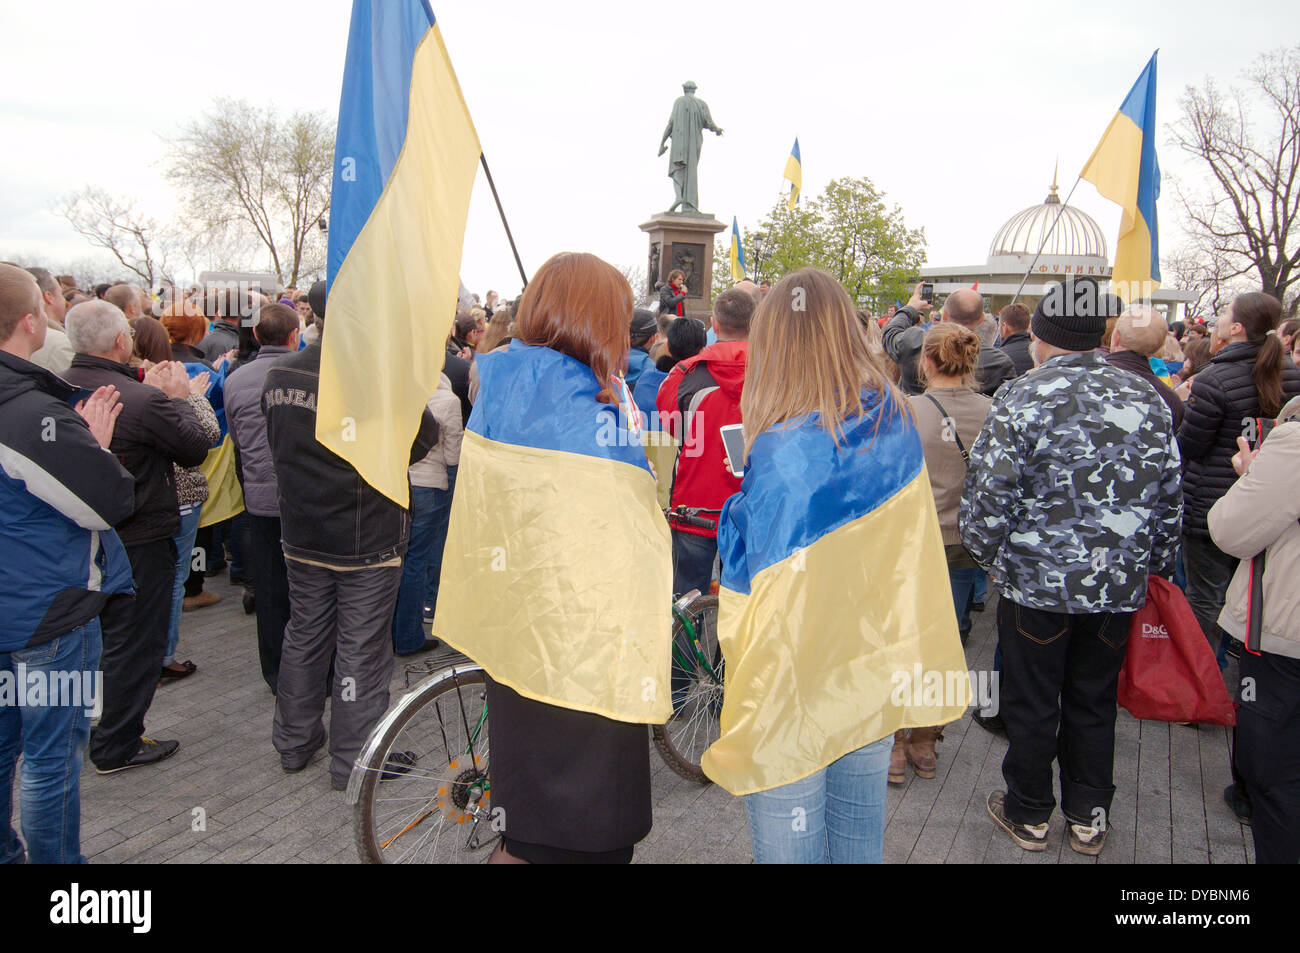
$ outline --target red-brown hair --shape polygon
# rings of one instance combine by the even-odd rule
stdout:
[[[207,320],[200,309],[188,301],[177,299],[161,312],[159,319],[167,331],[171,342],[179,344],[196,345],[205,336],[207,329]]]
[[[583,253],[559,253],[543,264],[525,290],[516,318],[518,336],[525,344],[545,346],[565,354],[590,367],[601,389],[597,399],[603,403],[615,403],[610,378],[623,369],[629,347],[629,328],[634,302],[632,290],[626,279],[618,270],[594,255]]]

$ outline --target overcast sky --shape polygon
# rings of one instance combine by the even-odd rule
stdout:
[[[802,148],[805,194],[816,194],[831,177],[866,175],[903,209],[908,225],[925,227],[931,266],[983,263],[994,231],[1015,211],[1043,200],[1059,155],[1063,196],[1154,49],[1159,48],[1159,156],[1165,174],[1194,171],[1164,140],[1183,87],[1209,75],[1232,83],[1260,52],[1300,36],[1296,0],[1154,3],[1108,0],[990,3],[696,2],[678,5],[433,0],[433,6],[528,270],[559,250],[591,251],[616,264],[644,264],[647,240],[637,226],[674,199],[665,158],[655,154],[680,83],[693,78],[725,136],[706,135],[700,167],[700,205],[721,220],[754,226],[776,198],[786,157],[796,134]],[[60,197],[88,183],[138,198],[152,213],[166,218],[177,201],[161,176],[170,136],[218,95],[336,115],[351,1],[226,0],[221,3],[72,0],[42,4],[6,2],[0,9],[0,255],[70,262],[92,252],[50,208]],[[461,274],[472,290],[514,293],[521,284],[481,174],[470,215]],[[1101,222],[1113,255],[1119,212],[1084,182],[1072,201]],[[1159,202],[1162,252],[1180,242],[1171,187]]]

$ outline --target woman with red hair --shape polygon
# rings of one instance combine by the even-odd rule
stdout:
[[[481,387],[466,429],[442,572],[457,585],[440,588],[433,632],[480,663],[489,675],[487,694],[491,728],[491,805],[505,821],[504,836],[492,862],[626,863],[651,826],[648,724],[665,722],[671,711],[668,684],[671,637],[671,564],[667,526],[657,505],[655,482],[632,422],[639,420],[623,377],[633,308],[632,288],[616,269],[593,255],[564,253],[549,259],[529,284],[517,312],[517,336],[505,350],[477,356]]]

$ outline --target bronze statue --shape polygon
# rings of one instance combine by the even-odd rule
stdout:
[[[688,80],[683,86],[684,95],[675,100],[670,120],[664,131],[658,155],[662,156],[667,150],[667,142],[671,137],[672,147],[668,174],[674,181],[676,194],[674,203],[667,212],[675,212],[680,206],[685,214],[701,214],[698,205],[698,180],[697,173],[703,130],[708,129],[721,137],[723,130],[714,124],[706,103],[695,96],[696,84]]]

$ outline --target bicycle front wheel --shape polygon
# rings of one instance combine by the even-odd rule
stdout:
[[[654,741],[665,763],[682,777],[703,783],[710,781],[699,766],[703,753],[720,735],[720,716],[722,707],[724,662],[717,638],[717,595],[697,596],[674,617],[671,680],[673,713],[667,724],[653,727]]]
[[[359,758],[349,781],[348,796],[353,804],[354,836],[360,859],[368,863],[475,863],[487,860],[500,833],[493,825],[490,802],[489,747],[485,673],[479,666],[453,667],[420,683],[379,723]]]

